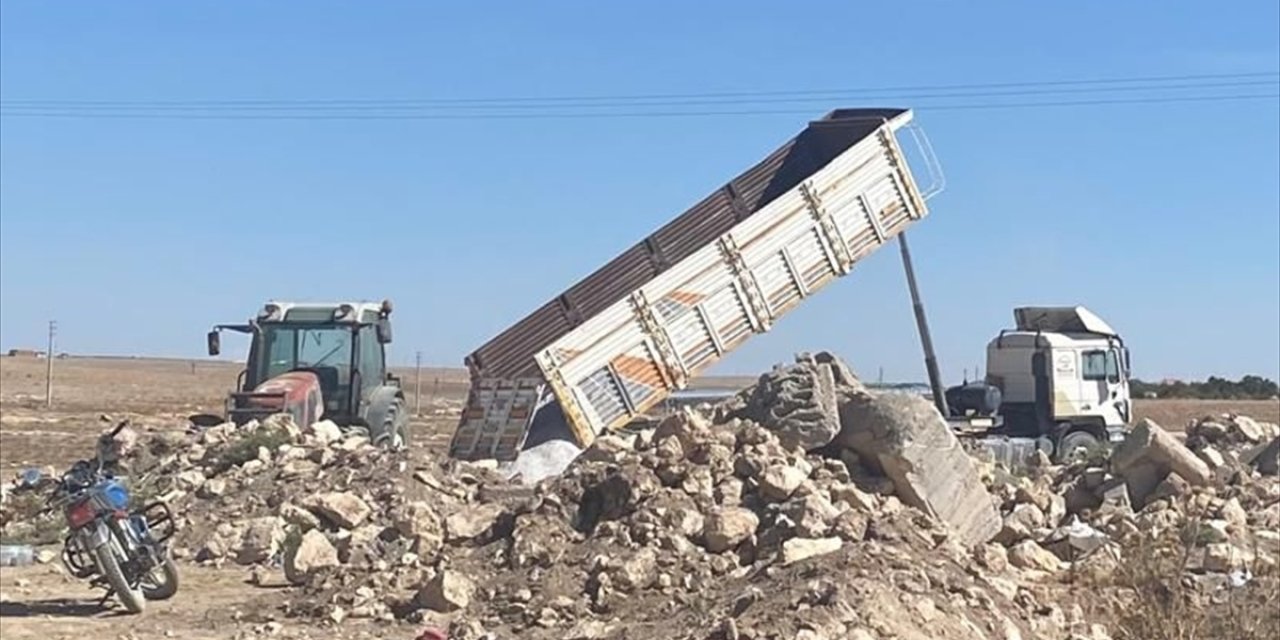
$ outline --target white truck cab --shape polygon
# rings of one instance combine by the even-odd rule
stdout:
[[[1049,438],[1059,456],[1075,449],[1118,439],[1131,419],[1132,407],[1129,384],[1130,356],[1119,334],[1098,316],[1082,306],[1065,307],[1021,307],[1014,310],[1016,328],[1002,331],[987,347],[987,371],[984,383],[967,386],[969,399],[980,396],[975,391],[984,390],[986,401],[979,406],[958,397],[952,415],[995,413],[1000,417],[999,432],[1016,437]]]

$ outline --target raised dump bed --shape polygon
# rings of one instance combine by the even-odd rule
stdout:
[[[783,315],[928,213],[925,202],[895,135],[912,121],[910,109],[840,109],[825,115],[761,161],[658,230],[470,354],[466,360],[472,378],[469,398],[449,449],[453,458],[514,460],[522,450],[550,439],[567,439],[584,448],[599,434],[626,425],[752,336],[767,331]],[[932,174],[934,165],[926,143],[920,145]]]

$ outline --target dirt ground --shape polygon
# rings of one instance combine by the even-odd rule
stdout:
[[[198,412],[221,412],[223,394],[234,385],[240,368],[234,364],[203,361],[89,358],[55,359],[54,409],[44,409],[45,360],[0,357],[0,476],[7,478],[23,467],[51,465],[59,469],[91,452],[92,439],[107,425],[98,418],[103,412],[115,419],[129,417],[145,431],[184,430],[186,416]],[[0,568],[0,634],[5,640],[71,638],[91,634],[104,638],[214,638],[253,637],[278,616],[274,608],[282,594],[249,586],[247,569],[230,564],[220,569],[182,564],[182,589],[172,601],[156,603],[142,616],[121,616],[97,605],[97,594],[80,581],[64,576],[56,564]],[[413,370],[398,370],[413,407],[416,388],[421,390],[421,410],[411,424],[411,457],[441,454],[456,423],[457,406],[466,394],[465,372],[459,369],[424,369],[419,386]],[[1150,417],[1171,430],[1179,430],[1196,417],[1227,412],[1243,413],[1264,421],[1280,422],[1280,401],[1221,402],[1217,401],[1138,400],[1137,417]],[[418,630],[403,623],[344,624],[344,637],[414,638]],[[332,632],[319,627],[305,628],[293,619],[275,637],[332,637]]]

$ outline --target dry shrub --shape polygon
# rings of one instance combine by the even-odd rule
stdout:
[[[1109,595],[1102,609],[1116,640],[1188,640],[1201,639],[1274,640],[1280,637],[1280,577],[1274,569],[1259,565],[1248,567],[1247,580],[1242,586],[1232,586],[1229,579],[1211,579],[1207,576],[1196,576],[1191,570],[1202,552],[1203,517],[1189,514],[1182,525],[1155,534],[1143,533],[1131,535],[1121,543],[1122,559],[1101,590]]]

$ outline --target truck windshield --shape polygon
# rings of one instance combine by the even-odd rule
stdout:
[[[350,375],[353,343],[353,335],[351,327],[338,325],[296,324],[269,324],[262,327],[263,343],[261,353],[262,381],[289,371],[301,368],[321,370],[322,384],[327,387],[332,383],[345,384]]]

